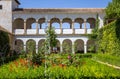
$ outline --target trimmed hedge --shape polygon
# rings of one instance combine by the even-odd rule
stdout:
[[[99,49],[98,47],[99,51],[99,52],[108,53],[116,55],[120,55],[120,19],[117,20],[105,26],[99,30],[99,34],[98,39],[99,37],[98,45],[99,43]]]
[[[4,53],[5,56],[9,53],[10,49],[9,42],[9,38],[8,33],[4,32],[0,30],[0,53]]]

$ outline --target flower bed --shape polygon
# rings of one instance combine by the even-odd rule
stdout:
[[[8,64],[4,65],[0,67],[0,78],[4,79],[8,78],[12,79],[19,78],[36,78],[43,79],[45,78],[50,79],[48,78],[53,79],[73,79],[86,78],[90,77],[91,78],[119,78],[120,71],[113,68],[109,67],[105,65],[103,65],[91,60],[90,58],[86,58],[76,59],[73,58],[73,62],[71,64],[67,58],[67,56],[63,58],[60,56],[56,56],[58,57],[57,59],[55,58],[52,59],[51,56],[46,57],[48,58],[42,60],[42,64],[40,65],[34,63],[24,58],[25,59],[19,59],[15,61]],[[44,66],[46,65],[47,67]],[[52,57],[54,57],[53,55]]]

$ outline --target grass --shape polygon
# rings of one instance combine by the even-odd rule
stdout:
[[[118,66],[120,67],[120,57],[118,56],[119,57],[107,54],[94,54],[93,59],[101,61],[107,63]]]

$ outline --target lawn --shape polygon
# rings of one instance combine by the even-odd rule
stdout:
[[[14,61],[7,64],[1,66],[0,69],[0,78],[4,79],[7,78],[13,79],[18,78],[34,78],[45,79],[43,78],[52,79],[73,79],[88,78],[119,78],[120,76],[120,70],[117,70],[113,68],[96,62],[91,59],[91,55],[72,55],[69,59],[68,55],[65,55],[53,54],[51,55],[47,55],[45,59],[43,57],[41,61],[42,61],[40,65],[37,64],[27,60],[26,58],[20,58]]]

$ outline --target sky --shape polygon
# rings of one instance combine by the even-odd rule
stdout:
[[[112,1],[113,0],[19,0],[21,4],[20,7],[21,8],[105,8],[108,4],[108,3]]]

